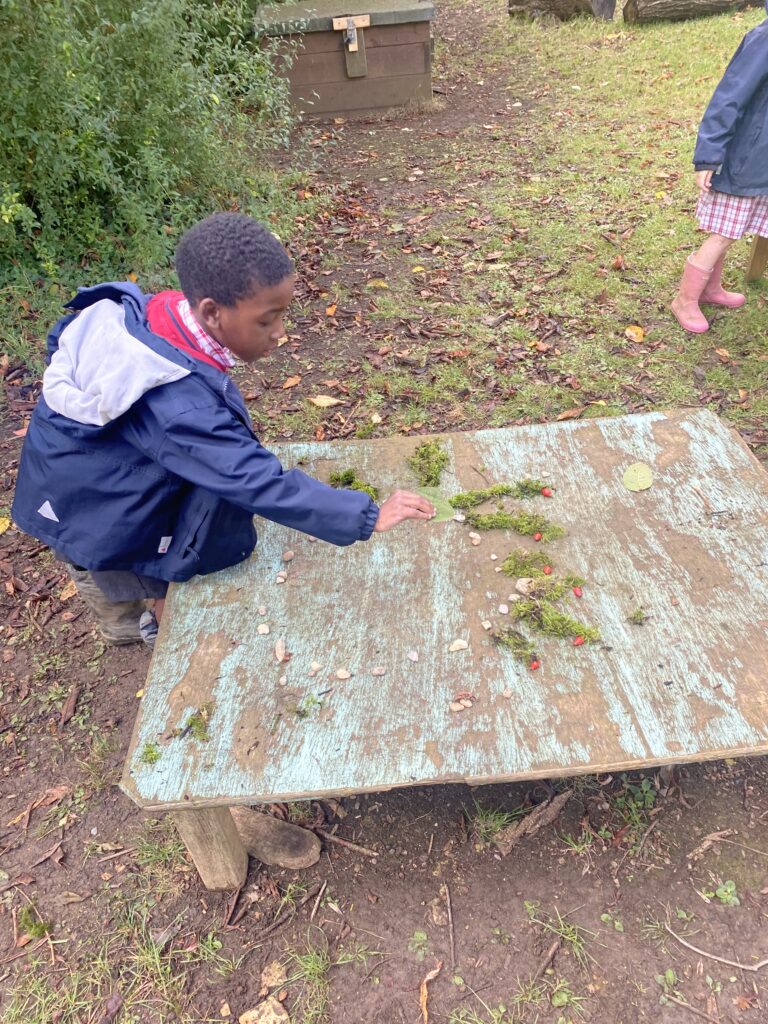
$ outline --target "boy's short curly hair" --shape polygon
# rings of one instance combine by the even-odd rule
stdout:
[[[252,296],[259,288],[275,286],[294,271],[294,266],[283,245],[270,230],[247,215],[236,213],[219,213],[208,217],[194,225],[182,236],[176,251],[176,268],[181,288],[186,298],[193,304],[206,297],[212,298],[221,305],[232,307],[240,300]]]

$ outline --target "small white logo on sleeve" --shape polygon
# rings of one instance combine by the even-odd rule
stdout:
[[[58,523],[59,519],[55,513],[50,503],[50,501],[46,500],[37,511],[43,517]]]
[[[162,536],[158,550],[158,554],[164,554],[168,551],[172,541],[172,536]]]

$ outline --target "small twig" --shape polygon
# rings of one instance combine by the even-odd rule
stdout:
[[[430,834],[430,839],[428,847],[427,856],[431,855],[432,850],[435,836],[434,832]]]
[[[472,469],[483,479],[487,486],[491,486],[487,476],[478,468],[473,465],[470,468]]]
[[[319,906],[321,900],[327,886],[327,880],[325,880],[322,885],[319,891],[309,918],[310,922],[313,921]]]
[[[758,963],[754,965],[746,965],[739,962],[724,958],[700,949],[689,943],[672,930],[669,924],[664,923],[666,930],[681,944],[697,954],[738,969],[752,972],[756,972],[768,965],[768,958],[763,959]]]
[[[97,860],[97,864],[102,864],[109,861],[123,856],[135,852],[136,847],[128,847],[118,851],[114,852]]]
[[[721,1024],[720,1020],[712,1017],[694,1007],[689,1003],[683,1000],[681,1000],[672,995],[666,995],[666,1000],[686,1009],[698,1017],[714,1024]]]
[[[560,948],[562,941],[562,937],[558,937],[552,944],[547,952],[546,956],[540,964],[533,976],[532,980],[534,982],[540,978],[551,964]]]
[[[321,887],[317,886],[300,899],[295,907],[284,911],[272,924],[258,934],[259,941],[284,924],[295,915],[298,910],[317,895]]]
[[[367,981],[368,979],[373,973],[376,970],[386,962],[393,959],[395,957],[388,955],[383,957],[370,969],[363,979],[363,981]]]
[[[446,904],[448,920],[449,932],[451,968],[454,973],[456,968],[455,945],[455,937],[450,892],[448,884],[444,882],[443,887]]]
[[[4,965],[39,949],[41,946],[46,944],[46,938],[42,938],[34,945],[25,947],[17,953],[0,960],[0,965]]]
[[[363,847],[334,835],[321,828],[313,828],[312,831],[327,840],[335,843],[359,853],[372,858],[377,858],[381,855],[376,851]]]

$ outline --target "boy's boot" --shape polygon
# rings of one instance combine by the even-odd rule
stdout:
[[[234,806],[230,808],[238,832],[249,854],[265,864],[295,870],[305,869],[320,860],[321,844],[317,836],[309,830],[248,807]]]
[[[692,333],[705,333],[709,328],[709,324],[699,307],[699,301],[713,271],[701,268],[689,257],[686,262],[677,295],[672,303],[670,308],[680,324],[684,329]]]
[[[722,286],[722,274],[725,255],[717,262],[700,298],[700,302],[731,308],[737,308],[743,306],[746,301],[746,297],[743,293],[726,291]]]
[[[146,608],[144,601],[138,600],[123,602],[109,602],[94,580],[89,572],[68,564],[67,569],[70,576],[74,581],[84,602],[94,615],[103,638],[109,645],[124,645],[143,641],[139,626],[140,619]]]

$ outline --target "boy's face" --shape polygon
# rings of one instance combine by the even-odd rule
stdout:
[[[247,364],[267,355],[277,347],[277,342],[285,334],[283,318],[292,301],[296,277],[292,273],[276,285],[259,288],[253,295],[238,301],[235,306],[224,306],[207,297],[191,309],[201,325],[221,344]]]

